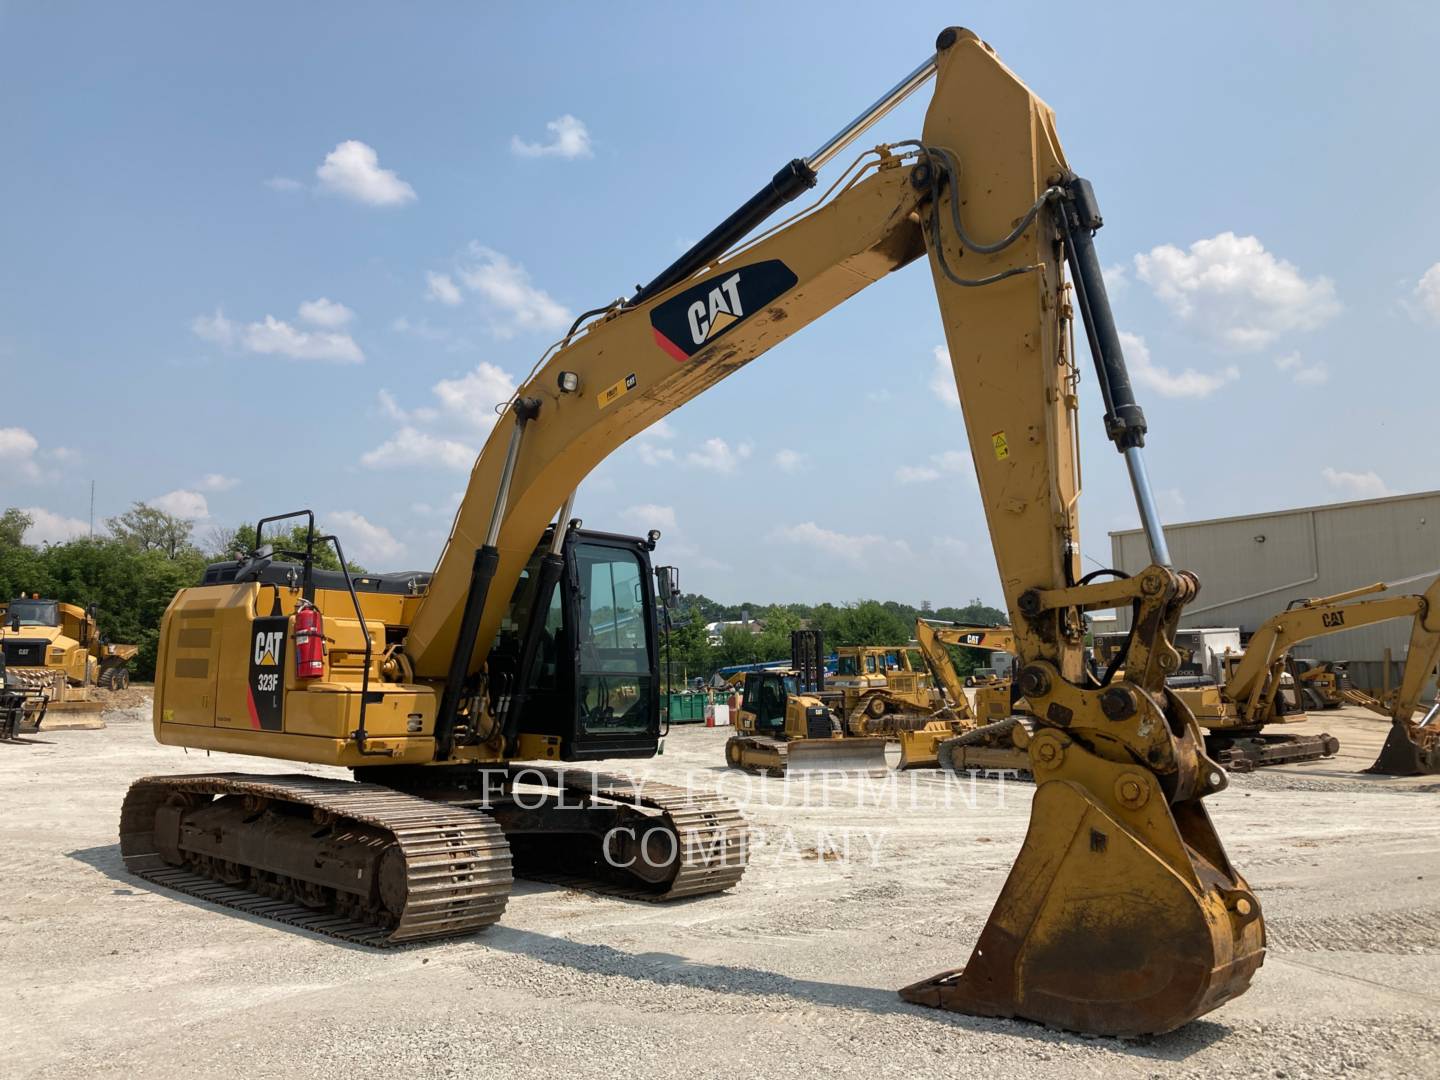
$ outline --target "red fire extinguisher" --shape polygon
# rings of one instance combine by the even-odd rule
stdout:
[[[311,602],[301,599],[298,603],[294,618],[296,669],[297,678],[302,679],[318,678],[323,676],[325,655],[323,617],[319,611]]]

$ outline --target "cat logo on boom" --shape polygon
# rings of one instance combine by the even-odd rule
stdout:
[[[798,280],[795,274],[780,260],[768,260],[725,272],[686,289],[652,310],[651,323],[657,344],[677,361],[684,361],[792,288]]]
[[[1336,611],[1322,613],[1322,625],[1327,628],[1345,625],[1345,612],[1338,610]]]

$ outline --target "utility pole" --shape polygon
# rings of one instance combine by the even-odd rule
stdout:
[[[89,525],[88,534],[93,539],[94,507],[95,483],[93,478],[90,487]]]

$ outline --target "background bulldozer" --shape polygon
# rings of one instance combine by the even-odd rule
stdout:
[[[103,642],[92,610],[35,595],[15,599],[0,609],[0,647],[4,656],[4,689],[23,700],[21,725],[37,728],[42,721],[52,728],[63,726],[85,727],[97,724],[103,701],[96,690],[121,690],[130,684],[128,661],[138,652],[138,646]]]
[[[796,630],[791,635],[791,669],[746,672],[741,705],[735,720],[737,734],[726,741],[726,765],[754,773],[782,776],[792,772],[840,771],[878,773],[887,769],[885,737],[856,736],[844,723],[846,696],[860,691],[833,688],[826,673],[826,653],[821,630]],[[847,650],[852,657],[885,650]],[[878,682],[867,693],[884,693],[883,685]],[[863,705],[851,704],[857,715],[863,715]]]

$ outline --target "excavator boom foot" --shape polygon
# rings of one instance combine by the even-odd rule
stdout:
[[[908,1002],[975,1015],[1028,1019],[1061,1029],[1111,1036],[1134,1036],[1171,1031],[1244,992],[1264,956],[1264,931],[1257,902],[1242,878],[1231,869],[1198,799],[1169,805],[1153,776],[1095,759],[1090,772],[1116,775],[1106,786],[1056,779],[1041,783],[1033,801],[1030,828],[1021,851],[967,966],[903,988],[899,995]],[[1114,789],[1117,799],[1091,794]]]

